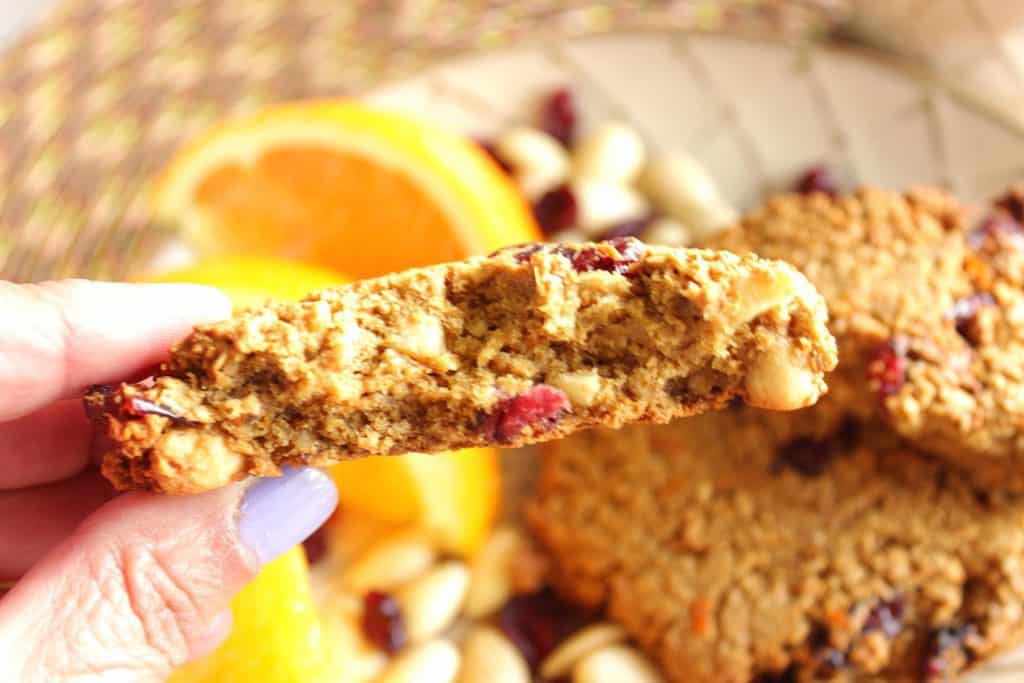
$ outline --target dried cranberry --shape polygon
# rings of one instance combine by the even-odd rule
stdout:
[[[124,409],[127,413],[137,415],[143,415],[148,414],[161,416],[180,423],[189,423],[191,422],[171,409],[144,398],[138,397],[128,397],[125,402]]]
[[[532,255],[543,249],[543,246],[538,243],[534,243],[525,246],[514,254],[514,259],[519,263],[527,263]]]
[[[600,239],[608,241],[619,238],[628,237],[638,237],[652,223],[654,215],[648,215],[643,217],[623,222],[615,225],[607,229]]]
[[[850,450],[853,446],[859,433],[859,426],[855,421],[849,420],[844,422],[834,434],[826,438],[820,439],[808,437],[799,437],[782,446],[777,452],[772,471],[778,473],[787,467],[806,477],[813,478],[820,476],[834,460]]]
[[[483,138],[477,138],[476,142],[493,162],[494,161],[505,173],[512,173],[512,168],[499,154],[495,143],[491,140]]]
[[[493,411],[483,419],[482,429],[498,443],[506,443],[511,441],[528,427],[534,426],[539,432],[545,431],[553,426],[561,415],[570,409],[571,405],[566,393],[549,385],[539,384],[515,396],[501,400]]]
[[[970,655],[965,646],[968,640],[978,632],[972,624],[953,624],[941,627],[932,631],[929,637],[924,670],[924,683],[940,683],[950,680],[952,674],[958,671],[970,662]]]
[[[571,261],[574,269],[580,273],[598,270],[612,273],[627,274],[631,264],[636,262],[642,253],[643,245],[640,241],[630,237],[617,237],[607,241],[608,245],[614,247],[618,255],[614,256],[604,250],[593,247],[585,247],[581,249],[571,249],[567,247],[560,247],[555,251]]]
[[[303,547],[309,564],[315,564],[322,560],[326,555],[328,547],[328,537],[325,524],[319,528],[303,542]]]
[[[1021,221],[1006,213],[998,211],[986,217],[967,237],[967,242],[970,247],[977,250],[983,247],[986,243],[993,242],[1001,246],[1007,246],[1015,248],[1024,245],[1024,225]]]
[[[1018,186],[992,201],[993,206],[1005,212],[1019,224],[1024,223],[1024,192],[1022,187]]]
[[[381,591],[371,591],[364,596],[364,601],[362,619],[362,629],[367,640],[380,650],[390,654],[396,653],[406,644],[407,638],[403,617],[400,606],[396,599],[388,593]]]
[[[888,601],[881,601],[872,608],[867,617],[862,628],[862,632],[881,631],[887,638],[892,639],[902,630],[903,625],[901,621],[904,613],[904,603],[899,597]]]
[[[578,205],[574,194],[568,186],[563,185],[547,192],[538,199],[533,206],[533,213],[540,229],[546,235],[551,235],[572,228],[576,223],[578,215]]]
[[[567,637],[586,623],[587,617],[559,599],[549,588],[535,593],[514,596],[501,608],[496,617],[497,626],[519,650],[532,670],[536,671],[540,663]]]
[[[577,119],[575,99],[571,91],[566,88],[560,88],[549,94],[542,102],[540,116],[540,128],[568,147],[572,145],[575,138]]]
[[[995,304],[995,298],[988,292],[981,292],[957,300],[946,313],[946,317],[953,320],[959,334],[972,343],[977,344],[979,341],[975,326],[979,309]]]
[[[847,656],[845,652],[834,647],[831,643],[831,637],[828,627],[818,623],[812,629],[807,642],[811,651],[811,655],[816,663],[816,675],[823,677],[829,677],[847,666]]]
[[[794,191],[802,194],[823,193],[833,197],[839,193],[839,185],[830,166],[824,163],[819,163],[809,168],[799,176],[794,185]]]
[[[897,393],[905,383],[907,367],[908,340],[904,337],[898,336],[892,340],[882,345],[876,352],[868,366],[868,379],[882,400]]]

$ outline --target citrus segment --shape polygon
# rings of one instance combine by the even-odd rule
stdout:
[[[261,305],[270,297],[281,299],[297,300],[314,290],[345,284],[349,279],[328,269],[280,260],[240,257],[233,257],[203,262],[195,265],[155,276],[149,279],[156,282],[184,282],[214,286],[225,292],[236,308]]]
[[[445,549],[456,554],[472,554],[480,545],[494,522],[500,501],[500,472],[497,450],[481,448],[438,454],[409,454],[397,457],[385,456],[357,459],[334,466],[331,471],[338,488],[343,520],[348,510],[394,524],[411,523],[430,532]]]
[[[283,256],[332,267],[358,278],[485,253],[506,245],[539,239],[537,228],[516,187],[476,144],[439,127],[344,100],[288,104],[260,115],[224,124],[182,150],[155,189],[155,210],[164,219],[181,224],[189,237],[206,254],[236,253]]]
[[[168,683],[212,683],[224,681],[259,681],[263,683],[303,683],[321,679],[325,671],[326,657],[318,614],[313,601],[305,558],[301,548],[294,548],[262,569],[259,575],[235,597],[232,603],[233,623],[231,635],[215,652],[180,669],[171,675]]]

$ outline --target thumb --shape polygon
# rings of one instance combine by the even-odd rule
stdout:
[[[262,566],[310,535],[329,517],[338,499],[330,477],[312,468],[287,470],[283,477],[237,484],[193,497],[168,497],[142,493],[124,494],[89,517],[76,532],[39,563],[0,601],[0,681],[163,681],[173,668],[212,649],[226,636],[230,621],[225,616],[230,600]]]

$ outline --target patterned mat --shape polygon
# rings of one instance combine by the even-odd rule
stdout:
[[[454,54],[518,43],[635,28],[724,30],[770,34],[805,35],[825,28],[837,3],[787,0],[610,0],[606,2],[575,0],[347,0],[69,0],[0,59],[0,278],[22,281],[69,276],[118,279],[129,276],[173,227],[153,225],[146,213],[146,180],[163,165],[178,144],[223,118],[251,112],[278,100],[355,94]]]

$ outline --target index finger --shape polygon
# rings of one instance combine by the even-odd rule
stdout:
[[[185,335],[196,324],[222,319],[230,314],[230,304],[226,296],[216,289],[195,285],[171,284],[126,284],[71,280],[29,285],[17,285],[0,281],[0,421],[12,419],[32,412],[58,399],[78,395],[87,385],[117,381],[157,362],[165,356],[170,345]]]

